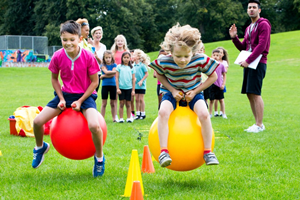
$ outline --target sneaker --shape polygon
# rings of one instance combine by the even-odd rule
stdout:
[[[141,119],[140,118],[140,115],[136,115],[134,119],[137,120]]]
[[[255,126],[257,125],[255,124],[253,124],[253,125],[249,127],[246,129],[243,130],[247,132],[250,130]]]
[[[226,114],[221,114],[223,115],[219,115],[225,119],[227,119],[227,118]]]
[[[124,123],[124,119],[122,118],[117,122],[120,123]]]
[[[134,121],[132,120],[134,119],[130,118],[125,121],[128,123],[132,123]]]
[[[263,124],[261,127],[255,124],[254,125],[245,130],[245,131],[253,133],[257,133],[265,130],[265,126]]]
[[[32,167],[34,168],[38,168],[42,163],[44,159],[44,154],[45,154],[49,151],[50,147],[49,143],[43,142],[43,147],[41,149],[37,150],[34,147],[33,152],[33,156]]]
[[[98,162],[96,156],[94,156],[94,160],[95,162],[93,170],[93,175],[94,177],[101,176],[104,174],[105,168],[105,158],[103,155],[103,160],[102,162]]]
[[[146,118],[146,115],[142,116],[141,115],[139,119],[143,120],[144,119]]]
[[[170,165],[171,165],[172,159],[171,159],[169,154],[165,152],[162,152],[159,156],[159,162],[161,166],[162,167],[166,167]]]
[[[214,114],[214,117],[219,117],[219,114]]]
[[[219,165],[219,162],[216,157],[214,153],[210,152],[210,153],[205,154],[203,157],[205,161],[206,165]]]

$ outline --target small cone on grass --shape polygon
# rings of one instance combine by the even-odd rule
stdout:
[[[139,181],[134,181],[133,184],[132,190],[130,198],[130,200],[142,200],[144,199],[143,196],[140,183]]]
[[[0,156],[2,156],[2,153],[0,149]]]
[[[144,148],[143,156],[142,167],[142,172],[145,173],[155,173],[155,171],[153,163],[151,157],[150,151],[148,145],[145,145]]]
[[[137,150],[132,150],[131,158],[127,178],[124,195],[121,195],[125,197],[130,197],[131,195],[133,184],[134,181],[139,181],[140,183],[142,195],[144,195],[144,191],[141,174],[140,166],[138,157],[138,153]]]

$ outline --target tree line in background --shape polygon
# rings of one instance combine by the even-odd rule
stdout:
[[[242,37],[245,29],[250,22],[246,12],[248,0],[149,0],[53,0],[0,0],[0,35],[28,35],[47,36],[49,40],[49,46],[61,45],[59,31],[59,25],[66,20],[82,18],[87,18],[91,29],[96,26],[101,25],[104,33],[102,41],[109,49],[118,34],[123,34],[126,38],[130,49],[139,48],[147,52],[159,50],[159,45],[162,41],[167,30],[178,22],[182,25],[188,24],[199,29],[202,35],[202,39],[204,43],[229,39],[228,29],[234,22],[237,26],[239,31],[239,36]],[[282,32],[296,30],[300,29],[300,0],[261,0],[262,11],[261,16],[269,19],[272,25],[272,33]]]

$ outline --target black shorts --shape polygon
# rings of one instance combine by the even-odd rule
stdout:
[[[91,94],[81,105],[81,109],[84,109],[93,108],[97,109],[96,104],[97,94]],[[71,107],[71,104],[75,101],[76,101],[84,95],[82,94],[74,94],[63,92],[63,96],[66,102],[66,107]],[[53,108],[57,108],[58,104],[60,101],[59,97],[57,95],[55,91],[54,93],[55,97],[47,104],[47,106]]]
[[[250,93],[252,94],[261,95],[261,91],[264,77],[265,77],[266,71],[266,64],[262,63],[259,63],[256,70],[249,68],[244,68],[244,74],[242,88],[241,92],[242,94],[246,94]]]
[[[108,92],[110,95],[110,99],[112,100],[116,100],[116,86],[102,86],[101,92],[102,98],[103,99],[108,99]]]
[[[132,89],[119,89],[121,90],[121,94],[119,94],[119,99],[120,101],[125,99],[127,101],[131,101],[131,97]]]
[[[146,92],[146,90],[144,89],[135,89],[135,94],[145,94]]]
[[[211,93],[211,89],[212,85],[210,86],[203,91],[204,97],[205,100],[210,99]]]
[[[217,86],[213,84],[211,87],[210,94],[210,100],[217,100],[224,99],[224,90],[221,90],[220,87]]]

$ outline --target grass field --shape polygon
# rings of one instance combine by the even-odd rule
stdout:
[[[255,122],[246,96],[240,94],[242,79],[242,69],[233,63],[239,52],[235,48],[231,41],[224,41],[206,44],[206,54],[210,55],[211,51],[218,46],[222,46],[229,51],[230,64],[227,81],[227,92],[225,96],[227,120],[220,118],[212,118],[212,122],[216,135],[215,152],[220,162],[220,166],[202,166],[195,170],[187,172],[177,172],[166,169],[160,168],[158,163],[154,160],[155,174],[142,174],[142,178],[145,192],[145,199],[298,199],[300,195],[299,189],[300,181],[300,161],[299,150],[300,136],[299,122],[300,112],[299,95],[300,31],[272,34],[270,53],[268,57],[267,73],[264,82],[262,94],[265,103],[264,122],[267,131],[255,134],[242,131]],[[17,137],[9,134],[9,123],[7,119],[17,108],[24,105],[43,106],[53,97],[53,91],[50,80],[50,74],[47,68],[0,68],[0,149],[3,154],[0,158],[0,199],[130,199],[121,196],[124,192],[132,149],[137,149],[139,154],[139,162],[142,163],[143,146],[148,144],[148,131],[157,114],[156,79],[152,78],[153,69],[147,80],[147,93],[145,97],[147,118],[130,124],[116,124],[112,122],[109,107],[105,116],[108,128],[108,134],[104,149],[107,162],[104,177],[94,179],[92,175],[93,158],[80,161],[70,160],[61,156],[52,146],[41,167],[37,169],[31,169],[32,151],[35,144],[34,139]],[[157,55],[157,51],[149,54],[152,61]],[[50,136],[44,136],[45,141],[51,143]],[[142,140],[137,140],[139,132],[143,134]],[[99,97],[97,104],[99,111],[101,102]]]

